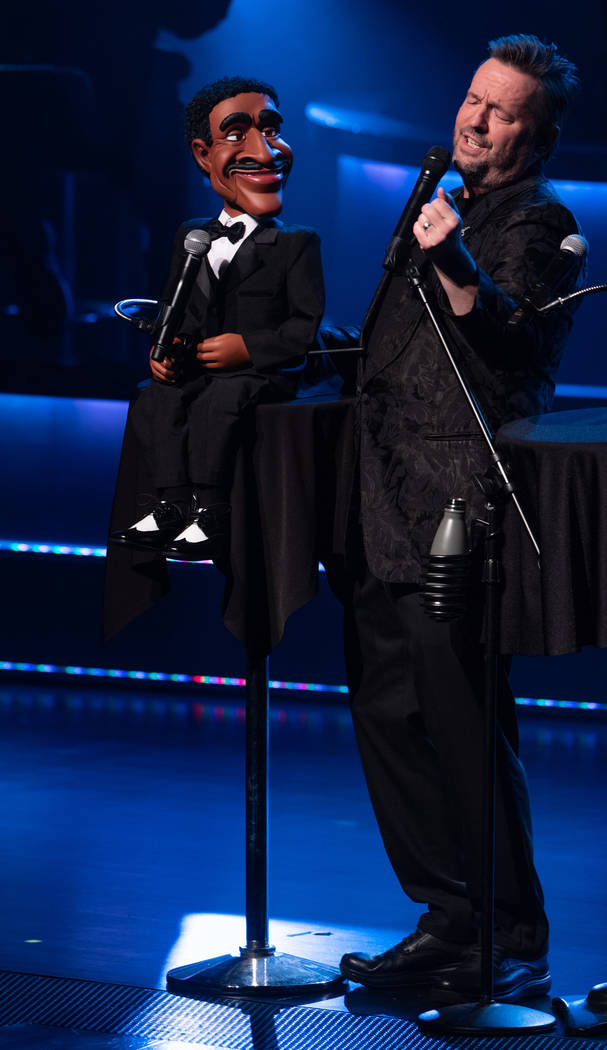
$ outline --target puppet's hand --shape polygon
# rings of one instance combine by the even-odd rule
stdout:
[[[197,358],[206,370],[233,370],[248,367],[251,363],[251,359],[241,335],[234,333],[224,333],[217,336],[208,338],[197,345]]]
[[[154,379],[165,382],[175,383],[175,360],[166,356],[162,361],[156,361],[151,357],[155,347],[151,347],[149,359],[151,371]],[[174,344],[181,344],[181,340],[174,338],[173,341]]]

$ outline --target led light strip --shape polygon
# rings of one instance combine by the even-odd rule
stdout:
[[[106,557],[106,547],[80,546],[65,544],[23,542],[0,539],[0,549],[14,553],[30,553],[60,555],[72,555],[86,557]]]
[[[106,547],[79,546],[67,544],[35,543],[7,540],[0,540],[0,549],[14,553],[30,553],[49,555],[67,555],[85,557],[105,557],[107,552]],[[212,565],[210,560],[194,562],[183,562],[184,564],[203,565]],[[169,559],[177,561],[181,559]]]
[[[131,679],[143,681],[156,681],[244,688],[246,684],[246,678],[221,676],[174,674],[162,672],[150,672],[144,671],[46,664],[38,664],[23,662],[0,661],[0,671],[60,675],[121,679]],[[343,685],[334,685],[273,680],[269,682],[269,687],[276,690],[339,693],[347,693],[347,687]]]
[[[522,706],[531,706],[545,708],[585,710],[602,711],[607,711],[607,703],[595,701],[584,701],[562,700],[538,698],[516,697],[516,704]]]
[[[80,546],[67,544],[37,543],[0,539],[0,550],[15,553],[54,555],[67,555],[85,557],[105,557],[107,552],[106,547]],[[212,565],[212,560],[192,561],[174,558],[167,560],[189,565]],[[320,572],[325,572],[324,566],[320,562],[318,568]]]
[[[244,688],[247,681],[243,678],[220,676],[193,675],[100,668],[90,668],[21,662],[0,661],[0,671],[121,679],[133,679],[143,681],[156,681],[240,688]],[[0,549],[16,553],[34,553],[48,555],[68,555],[86,557],[105,557],[106,548],[78,546],[66,544],[31,543],[7,540],[0,540]],[[607,711],[607,704],[595,701],[580,701],[517,697],[516,705],[545,708],[602,711]],[[268,688],[285,691],[301,691],[321,693],[347,694],[347,686],[271,680]],[[209,565],[210,561],[189,564]]]
[[[102,668],[46,664],[37,664],[25,662],[0,661],[0,671],[101,678],[124,679],[219,686],[237,688],[245,688],[246,679],[239,677],[200,675]],[[607,703],[596,701],[581,701],[523,697],[516,697],[516,704],[520,706],[590,711],[607,711]],[[347,694],[347,685],[312,683],[272,680],[268,683],[270,689],[284,691],[301,691],[318,693]]]

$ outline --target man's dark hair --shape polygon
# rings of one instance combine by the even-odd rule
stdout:
[[[577,68],[571,61],[560,55],[554,43],[543,43],[536,35],[514,34],[489,41],[489,56],[536,78],[543,89],[537,94],[536,113],[538,121],[538,131],[540,138],[543,130],[548,131],[554,129],[560,130],[561,121],[566,112],[579,85]]]
[[[208,146],[212,146],[212,138],[209,122],[209,114],[215,106],[226,99],[231,98],[239,94],[252,92],[268,95],[278,108],[279,100],[275,87],[260,80],[241,77],[224,77],[201,88],[186,107],[186,138],[188,145],[196,138],[203,139]]]

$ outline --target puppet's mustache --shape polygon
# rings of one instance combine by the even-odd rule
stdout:
[[[283,171],[286,175],[289,171],[291,166],[287,159],[281,158],[269,163],[261,163],[252,159],[245,159],[229,163],[224,169],[224,177],[235,171],[241,171],[246,173],[257,172],[264,172],[273,171],[279,173]]]

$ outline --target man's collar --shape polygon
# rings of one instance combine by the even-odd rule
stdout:
[[[482,202],[490,199],[492,208],[494,203],[498,203],[514,194],[521,192],[534,185],[547,180],[542,170],[534,168],[532,171],[528,171],[516,180],[494,188],[483,194],[466,198],[469,208],[474,207]],[[453,195],[460,199],[463,195],[464,188],[463,184],[453,191]]]
[[[464,226],[470,226],[473,217],[475,226],[479,219],[483,218],[504,202],[525,192],[530,188],[548,181],[542,173],[535,172],[531,174],[528,173],[518,180],[509,183],[495,188],[482,195],[472,198],[466,198],[467,204],[465,213]],[[456,204],[462,199],[464,186],[455,189],[452,194]]]

